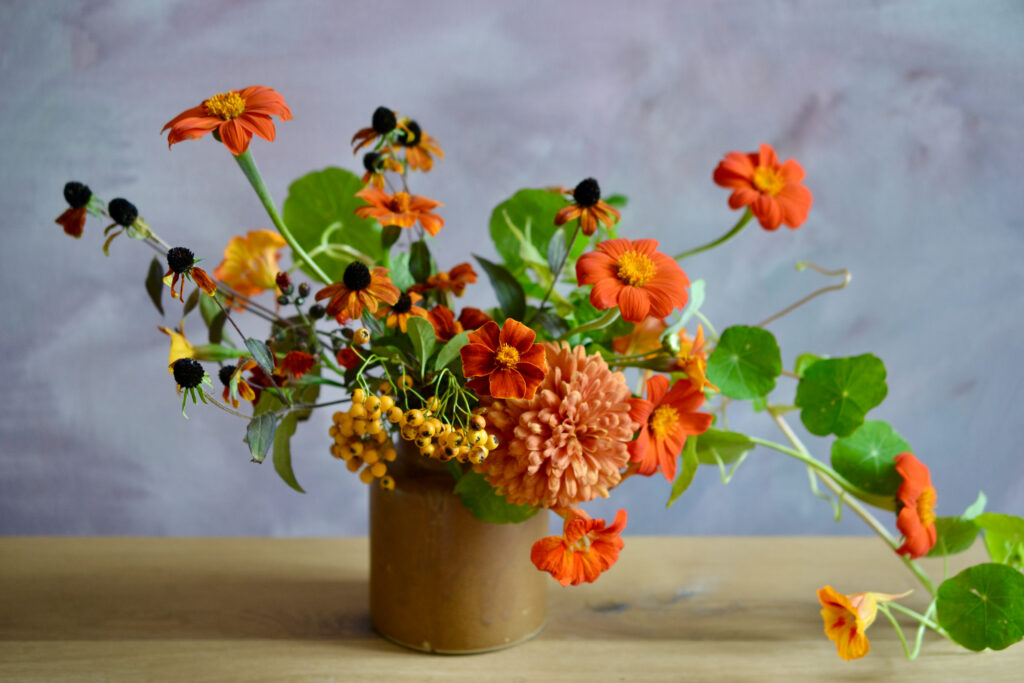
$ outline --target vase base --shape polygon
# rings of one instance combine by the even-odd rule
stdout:
[[[492,646],[482,648],[453,650],[434,648],[427,642],[416,644],[407,643],[386,634],[374,626],[374,630],[383,638],[395,644],[411,650],[430,654],[447,655],[451,656],[480,654],[497,651],[513,647],[528,641],[538,635],[546,627],[546,620],[534,631],[516,640]]]

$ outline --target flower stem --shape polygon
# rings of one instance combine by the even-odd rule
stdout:
[[[294,258],[305,263],[324,284],[330,284],[331,280],[325,273],[298,243],[285,224],[265,184],[249,149],[242,154],[234,157],[239,166],[260,199],[275,226],[292,249]]]
[[[717,239],[709,243],[681,253],[673,257],[677,260],[679,260],[713,248],[728,241],[741,232],[754,215],[748,207],[735,225],[726,233]]]
[[[542,312],[550,297],[559,279],[580,231],[580,221],[577,219],[576,226],[568,242],[564,253],[557,269],[552,275],[551,285],[548,288],[541,302],[534,313],[526,323],[528,325]]]
[[[619,308],[610,308],[600,317],[571,330],[560,336],[559,340],[568,338],[576,334],[601,329],[614,323],[619,317]]]

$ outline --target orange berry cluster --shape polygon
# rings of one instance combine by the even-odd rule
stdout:
[[[402,439],[414,442],[422,455],[444,462],[455,459],[462,463],[469,462],[475,464],[481,463],[498,445],[497,439],[485,431],[486,422],[482,416],[473,414],[468,428],[449,424],[436,417],[441,404],[435,396],[427,400],[425,409],[415,409],[404,411],[396,408],[388,413],[388,420],[399,425]]]
[[[397,454],[382,420],[385,415],[390,416],[390,412],[397,409],[391,396],[367,396],[363,389],[358,388],[353,391],[351,398],[352,404],[348,411],[333,413],[333,425],[329,431],[335,442],[331,450],[332,456],[346,461],[348,469],[353,472],[359,471],[359,479],[367,485],[378,479],[381,487],[387,490],[394,490],[395,480],[387,474],[387,463],[395,461]]]

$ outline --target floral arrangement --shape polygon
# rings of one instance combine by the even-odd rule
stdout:
[[[787,370],[769,324],[821,295],[847,286],[851,274],[805,262],[797,266],[837,280],[753,325],[736,325],[718,332],[702,311],[704,280],[691,280],[679,262],[735,238],[754,218],[764,231],[801,227],[813,205],[801,165],[763,143],[755,153],[729,152],[713,171],[713,183],[731,191],[727,205],[741,214],[733,227],[711,243],[670,255],[656,240],[619,237],[624,196],[604,194],[593,177],[571,186],[520,190],[494,208],[489,229],[501,263],[475,256],[475,264],[438,258],[429,244],[445,225],[440,201],[413,194],[411,183],[445,157],[441,145],[417,121],[381,106],[351,140],[354,153],[363,153],[361,175],[335,167],[313,172],[293,182],[280,213],[258,171],[250,148],[254,135],[273,142],[275,123],[293,118],[282,96],[268,87],[255,86],[214,95],[166,123],[168,145],[209,136],[226,147],[262,202],[276,230],[255,230],[232,238],[211,274],[191,250],[163,240],[128,200],[103,201],[78,181],[63,188],[69,208],[56,220],[69,236],[82,237],[88,215],[106,220],[104,253],[122,233],[155,250],[145,283],[154,305],[165,314],[163,292],[169,288],[177,326],[157,328],[170,339],[169,370],[183,403],[205,403],[246,419],[248,448],[255,463],[271,455],[274,468],[290,487],[303,491],[292,470],[289,438],[315,408],[334,409],[330,451],[364,482],[390,491],[397,485],[389,470],[403,440],[421,456],[448,464],[453,488],[478,518],[512,524],[548,508],[564,518],[563,534],[536,540],[530,559],[564,586],[592,582],[614,565],[623,547],[624,509],[610,522],[591,518],[580,506],[613,490],[631,476],[663,478],[670,484],[669,506],[687,489],[700,465],[717,468],[726,484],[755,447],[771,448],[808,468],[813,493],[852,510],[896,553],[932,600],[922,614],[897,602],[909,593],[840,592],[827,585],[818,591],[825,632],[846,661],[869,652],[866,631],[880,612],[893,624],[909,659],[917,656],[927,628],[971,650],[1003,649],[1024,637],[1024,518],[984,511],[985,495],[961,514],[936,517],[937,495],[927,467],[889,423],[866,418],[887,396],[885,365],[871,353],[839,359],[803,352]],[[915,560],[964,552],[982,535],[991,560],[935,583]],[[779,428],[784,444],[730,430],[726,410],[743,401]],[[456,300],[479,279],[478,266],[493,286],[498,306],[488,310],[457,306]],[[828,462],[811,455],[786,419],[795,411],[810,434],[835,437]],[[207,329],[208,343],[196,344],[185,335],[184,320],[196,309]],[[268,324],[265,334],[245,334],[240,325],[243,314]],[[893,613],[908,616],[919,624],[912,647]],[[894,514],[895,533],[869,509]],[[208,370],[215,367],[220,389],[215,391]],[[638,375],[634,391],[625,373]],[[287,249],[291,266],[279,264]]]

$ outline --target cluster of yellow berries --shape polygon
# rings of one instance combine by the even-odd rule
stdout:
[[[485,431],[486,422],[481,415],[472,415],[468,429],[441,421],[435,416],[441,405],[436,397],[432,397],[426,401],[425,409],[415,409],[404,411],[396,408],[389,412],[388,420],[400,426],[400,433],[403,439],[414,442],[422,455],[444,462],[455,459],[462,463],[469,462],[475,464],[481,463],[498,445],[497,439]]]
[[[392,396],[367,396],[362,389],[356,389],[351,396],[352,404],[348,411],[334,412],[332,428],[328,431],[334,440],[331,450],[332,456],[346,461],[348,469],[353,472],[359,471],[359,479],[367,485],[378,479],[380,486],[387,490],[394,490],[395,480],[387,474],[387,463],[395,461],[397,454],[381,418],[391,415],[396,408]]]

